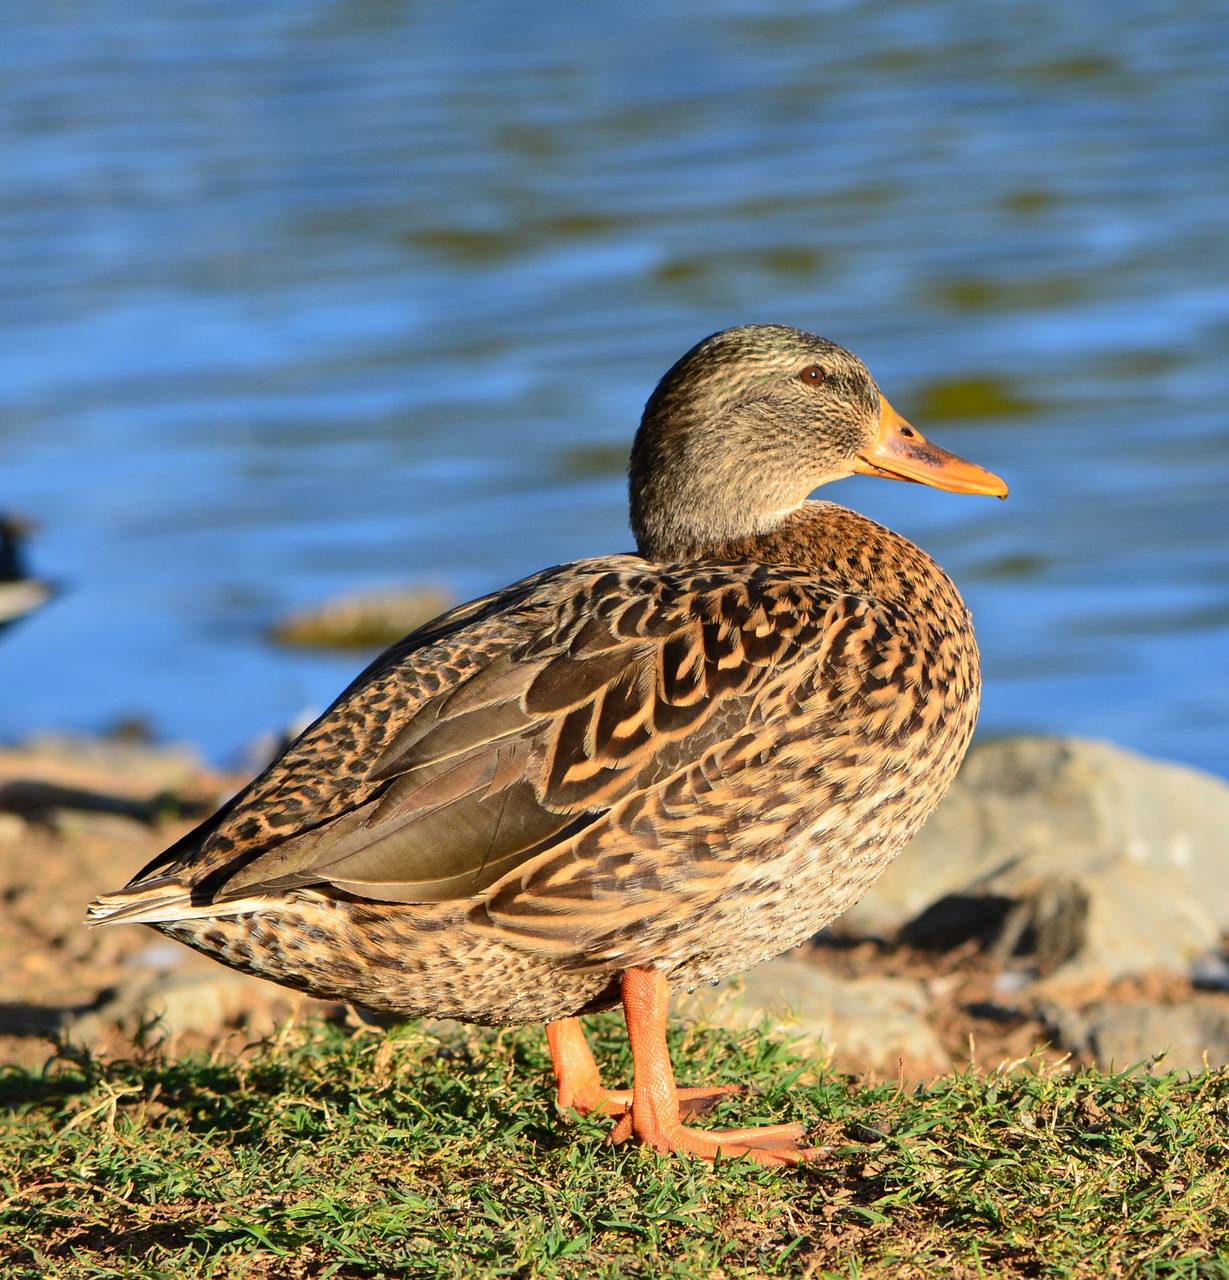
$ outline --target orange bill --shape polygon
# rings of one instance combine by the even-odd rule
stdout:
[[[1009,487],[1000,477],[926,440],[922,433],[902,418],[883,398],[879,433],[873,443],[859,454],[855,463],[856,472],[915,482],[958,493],[983,494],[1005,498]]]

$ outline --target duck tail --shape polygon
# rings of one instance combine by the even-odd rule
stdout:
[[[238,914],[253,908],[249,899],[223,903],[192,903],[190,888],[173,881],[159,878],[145,886],[102,895],[87,906],[86,926],[93,927],[124,923],[157,924]]]

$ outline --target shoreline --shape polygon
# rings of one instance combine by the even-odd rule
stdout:
[[[1169,1050],[1169,1066],[1229,1063],[1229,785],[1208,774],[1082,739],[1020,737],[975,744],[952,791],[910,847],[857,905],[807,947],[676,1003],[681,1014],[739,1028],[768,1018],[843,1069],[925,1079],[969,1064],[989,1069],[1043,1050],[1048,1059],[1121,1066]],[[228,970],[138,925],[88,930],[81,924],[88,899],[119,884],[246,782],[249,774],[213,769],[191,747],[151,745],[123,739],[45,734],[0,752],[0,1060],[32,1066],[46,1057],[49,1036],[119,1052],[138,1034],[212,1048],[270,1034],[289,1016],[320,1016],[358,1024],[355,1013]]]

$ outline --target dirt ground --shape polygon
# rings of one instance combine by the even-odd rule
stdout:
[[[51,1037],[85,1013],[100,1006],[148,972],[167,966],[207,974],[218,967],[138,925],[90,930],[83,924],[86,904],[99,893],[121,887],[144,864],[208,813],[243,780],[207,770],[190,751],[153,749],[120,741],[51,739],[0,752],[0,1062],[34,1066],[51,1053]],[[253,1007],[283,1005],[287,1013],[296,1001],[253,979]],[[121,1048],[119,1034],[111,1038],[108,1047]]]
[[[35,1067],[52,1053],[52,1037],[72,1027],[74,1036],[119,1053],[140,1022],[136,1011],[153,974],[171,972],[179,985],[198,979],[208,1007],[189,1016],[180,1041],[210,1047],[265,1034],[290,1015],[354,1016],[341,1009],[308,1000],[259,980],[233,975],[140,925],[87,929],[83,923],[86,903],[99,893],[118,888],[246,779],[212,772],[184,749],[161,749],[123,740],[50,740],[0,752],[0,1062]],[[806,958],[840,977],[891,976],[920,980],[927,994],[926,1016],[956,1066],[972,1061],[984,1068],[1027,1057],[1053,1039],[1052,1032],[1026,1002],[1005,998],[1004,962],[993,958],[973,939],[944,952],[864,941],[834,940],[810,947]],[[1180,1000],[1190,987],[1174,975],[1119,984],[1117,998]],[[859,1071],[865,1064],[837,1057],[835,1067]],[[1044,1057],[1066,1057],[1060,1048],[1048,1048]]]

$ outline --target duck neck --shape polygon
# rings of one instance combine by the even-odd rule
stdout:
[[[691,557],[729,562],[785,565],[802,569],[828,585],[852,594],[867,595],[912,611],[918,606],[918,591],[923,591],[937,612],[954,618],[966,614],[963,600],[947,575],[926,552],[901,535],[849,509],[828,501],[806,501],[787,513],[766,531],[709,543]]]
[[[762,493],[754,506],[696,491],[667,503],[647,501],[632,500],[631,524],[639,553],[645,558],[660,564],[705,559],[729,559],[720,549],[771,538],[793,512],[783,493],[781,510],[765,510]]]
[[[646,411],[646,423],[637,435],[629,466],[630,523],[641,555],[660,564],[713,557],[713,548],[770,535],[803,503],[810,488],[797,469],[781,465],[755,467],[755,484],[748,483],[748,460],[739,449],[714,450],[705,431],[656,432],[647,428],[651,418]]]

